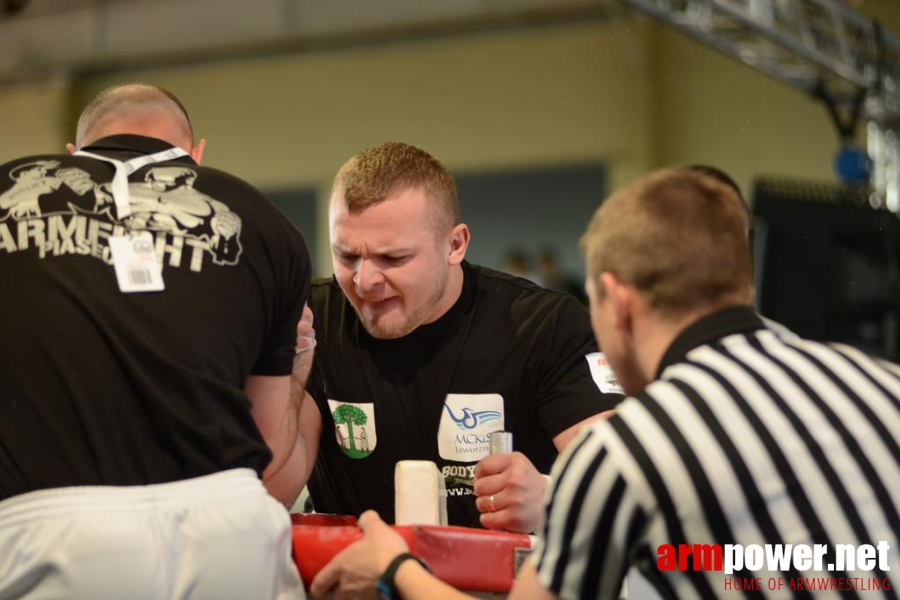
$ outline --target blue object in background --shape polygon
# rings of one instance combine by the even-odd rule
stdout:
[[[834,167],[837,175],[842,182],[852,184],[865,182],[869,180],[870,170],[870,160],[867,154],[864,150],[857,147],[847,145],[841,147],[834,160]]]

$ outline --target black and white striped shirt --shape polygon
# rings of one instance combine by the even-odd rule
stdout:
[[[534,557],[542,585],[563,599],[617,598],[627,569],[635,566],[667,598],[739,598],[735,587],[760,577],[763,590],[742,592],[754,597],[817,597],[896,598],[900,574],[900,368],[847,347],[783,338],[765,328],[749,308],[732,308],[710,315],[683,331],[662,359],[658,380],[620,405],[615,416],[584,430],[555,464],[545,523]],[[659,545],[700,544],[761,544],[823,544],[829,549],[822,564],[834,563],[836,544],[875,544],[888,543],[887,559],[869,570],[800,571],[789,564],[786,570],[744,570],[728,575],[720,570],[682,570],[659,570],[657,562]],[[790,589],[812,584],[835,588],[824,591]],[[782,589],[768,590],[769,578],[782,579]]]

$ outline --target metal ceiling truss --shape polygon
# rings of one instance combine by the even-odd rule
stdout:
[[[900,213],[900,174],[898,144],[900,129],[900,37],[882,28],[878,23],[835,0],[619,0],[623,4],[639,10],[781,81],[812,95],[825,103],[843,140],[850,143],[860,117],[867,120],[868,150],[871,166],[872,203]]]

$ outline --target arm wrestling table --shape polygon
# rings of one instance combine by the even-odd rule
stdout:
[[[519,568],[531,550],[531,539],[528,535],[455,526],[415,525],[397,526],[390,526],[401,535],[410,547],[410,552],[426,561],[437,578],[458,589],[471,592],[504,594],[509,592]],[[307,588],[316,574],[340,551],[362,536],[355,524],[357,519],[347,516],[312,514],[292,514],[294,559],[304,583]]]

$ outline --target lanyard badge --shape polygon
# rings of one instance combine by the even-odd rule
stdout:
[[[132,234],[109,236],[109,245],[120,290],[124,293],[133,293],[163,291],[165,288],[162,276],[161,267],[157,256],[153,236],[147,231],[140,231]]]

